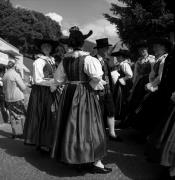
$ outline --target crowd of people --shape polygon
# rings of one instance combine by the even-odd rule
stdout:
[[[120,49],[115,52],[115,48],[111,48],[107,38],[97,39],[95,49],[97,53],[94,57],[88,52],[84,52],[83,47],[84,42],[92,33],[92,31],[84,35],[76,25],[70,29],[70,34],[68,38],[63,38],[58,42],[51,40],[41,39],[35,39],[39,52],[35,57],[33,64],[33,73],[31,91],[27,109],[25,109],[24,102],[24,95],[26,86],[17,70],[15,65],[16,55],[14,52],[3,52],[9,55],[9,61],[6,72],[3,68],[0,68],[2,81],[0,86],[1,110],[5,122],[10,122],[12,129],[13,138],[22,136],[25,145],[34,145],[38,151],[50,153],[51,158],[55,158],[60,162],[73,165],[78,170],[83,170],[94,173],[99,173],[104,174],[109,173],[113,170],[102,163],[102,159],[107,155],[107,140],[118,142],[124,141],[115,131],[116,127],[121,128],[125,128],[132,127],[140,133],[140,140],[148,145],[145,150],[145,154],[149,160],[155,161],[168,168],[171,176],[175,176],[175,125],[174,120],[175,114],[174,95],[175,87],[173,80],[175,63],[174,58],[174,50],[171,43],[168,39],[160,37],[139,41],[135,46],[137,53],[137,58],[134,62],[132,54],[128,49]]]

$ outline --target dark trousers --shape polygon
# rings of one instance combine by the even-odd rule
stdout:
[[[105,94],[101,93],[98,93],[99,97],[99,101],[101,109],[104,122],[106,128],[107,126],[107,117],[114,117],[114,110],[115,112],[114,107],[113,97],[111,93],[103,93]]]

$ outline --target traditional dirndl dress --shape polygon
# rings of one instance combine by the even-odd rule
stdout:
[[[32,85],[32,88],[29,100],[27,112],[27,115],[24,128],[24,142],[25,144],[34,145],[38,147],[46,147],[51,148],[53,140],[53,129],[55,125],[55,121],[53,117],[53,113],[51,109],[52,106],[54,101],[56,91],[55,93],[51,93],[50,88],[54,81],[53,76],[53,74],[55,70],[55,65],[54,63],[50,63],[45,56],[41,56],[34,62],[35,64],[33,65],[34,69],[33,68],[34,74],[34,81],[35,83],[35,79],[40,79],[41,83],[35,84]],[[39,75],[36,73],[40,72],[40,74]]]
[[[103,158],[106,153],[106,141],[104,128],[102,120],[102,116],[101,111],[99,104],[98,99],[94,90],[90,87],[89,82],[92,77],[97,75],[98,67],[101,68],[100,65],[95,68],[95,61],[99,61],[91,56],[87,56],[86,57],[87,53],[80,51],[76,51],[71,53],[63,59],[63,62],[59,66],[56,72],[57,72],[61,75],[57,75],[60,79],[62,77],[61,72],[64,72],[65,76],[63,79],[67,78],[67,82],[62,93],[58,102],[58,106],[56,118],[57,118],[57,123],[55,127],[55,131],[53,147],[52,152],[52,157],[62,162],[70,164],[76,164],[89,163]]]
[[[145,61],[147,62],[142,63],[138,61],[139,62],[136,62],[134,73],[137,73],[133,75],[137,77],[133,78],[136,79],[133,81],[133,85],[131,94],[129,95],[128,102],[127,117],[126,122],[130,124],[133,122],[131,122],[134,117],[134,111],[137,107],[143,98],[146,94],[147,93],[145,89],[145,85],[149,82],[149,74],[151,70],[151,65],[150,61]]]
[[[122,61],[124,62],[120,63],[118,71],[120,75],[119,79],[126,78],[125,83],[127,84],[123,85],[121,84],[119,80],[116,83],[114,87],[113,94],[114,101],[115,107],[115,119],[121,121],[122,124],[125,118],[127,109],[127,105],[128,101],[127,101],[129,94],[129,90],[130,90],[132,86],[132,82],[131,79],[133,75],[132,72],[131,68],[128,62],[126,61]],[[127,68],[123,68],[123,66],[127,66]],[[127,78],[125,77],[128,76]]]
[[[151,91],[146,94],[137,108],[135,112],[136,113],[134,118],[135,118],[133,122],[133,127],[134,127],[147,135],[152,132],[158,123],[159,123],[163,116],[165,116],[165,109],[168,108],[161,104],[163,101],[166,105],[167,103],[167,98],[162,96],[162,93],[158,91],[152,92]],[[162,72],[160,72],[159,67],[160,69],[160,65],[164,64],[165,59],[167,56],[167,54],[166,54],[162,56],[154,63],[153,70],[154,77],[151,78],[153,79],[151,83],[154,84],[154,87],[158,87],[160,81],[157,80],[159,76],[161,77]]]
[[[174,174],[175,177],[175,102],[172,107],[172,110],[168,118],[167,123],[166,123],[161,135],[161,144],[160,148],[161,152],[161,165],[173,168]]]

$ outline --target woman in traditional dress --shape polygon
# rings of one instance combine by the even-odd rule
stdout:
[[[169,172],[171,177],[175,177],[175,92],[172,97],[171,111],[164,127],[161,135],[159,140],[162,140],[158,143],[162,142],[161,143],[159,146],[159,148],[161,152],[160,161],[161,165],[162,165],[169,168]]]
[[[143,40],[145,41],[140,41],[140,42],[136,44],[136,48],[138,49],[139,57],[135,64],[134,68],[133,77],[133,85],[131,90],[130,91],[130,95],[128,99],[128,109],[127,114],[126,121],[128,125],[132,123],[133,115],[134,111],[137,107],[141,101],[144,96],[147,92],[145,89],[145,85],[149,82],[149,74],[151,71],[151,67],[153,64],[155,60],[155,58],[154,56],[149,54],[148,51],[148,45],[147,41]]]
[[[163,73],[161,82],[158,88],[158,91],[160,100],[158,103],[160,104],[161,110],[159,107],[159,112],[158,116],[160,116],[158,123],[157,122],[156,127],[151,135],[149,136],[148,141],[149,142],[147,148],[148,146],[146,153],[149,160],[154,161],[160,162],[162,166],[168,167],[171,176],[175,176],[175,144],[175,112],[175,84],[173,83],[174,79],[174,70],[175,64],[174,60],[175,56],[175,48],[168,56],[165,60],[164,70]]]
[[[130,56],[129,51],[127,50],[120,50],[117,52],[115,52],[110,55],[117,57],[117,61],[119,62],[118,67],[118,72],[120,75],[117,82],[116,82],[113,95],[115,104],[115,119],[119,121],[120,121],[121,125],[123,125],[123,122],[125,118],[127,105],[127,100],[129,93],[129,91],[132,86],[132,81],[133,73],[129,63],[128,60]]]
[[[3,90],[5,97],[6,105],[9,112],[10,118],[10,122],[12,129],[12,138],[22,137],[23,133],[25,117],[26,116],[26,112],[24,104],[24,93],[26,89],[26,87],[19,73],[17,73],[15,69],[16,57],[21,55],[13,51],[4,51],[4,53],[8,54],[9,60],[7,67],[7,70],[3,77]]]
[[[56,46],[57,46],[58,42],[51,40],[40,40],[36,39],[35,42],[39,48],[41,53],[36,56],[36,59],[33,64],[33,83],[28,105],[26,123],[25,121],[24,134],[24,143],[27,144],[31,145],[35,145],[38,150],[42,150],[43,149],[48,150],[51,148],[53,139],[53,129],[55,126],[55,124],[51,107],[53,103],[55,95],[50,91],[50,87],[54,81],[53,76],[54,73],[56,68],[55,67],[55,61],[51,54]]]
[[[55,131],[54,140],[52,151],[52,157],[62,162],[69,164],[74,164],[79,165],[86,164],[90,163],[88,170],[94,173],[108,173],[112,170],[104,166],[101,160],[106,154],[106,141],[105,132],[103,124],[101,111],[97,96],[95,90],[99,90],[103,88],[103,84],[102,77],[103,73],[102,70],[101,65],[98,60],[90,55],[90,53],[81,50],[85,40],[90,34],[84,36],[78,27],[72,27],[71,29],[69,38],[64,40],[64,43],[67,43],[73,50],[72,52],[68,52],[65,56],[63,60],[58,67],[55,74],[55,79],[58,84],[66,84],[58,102],[57,117],[57,123],[55,127]],[[50,88],[53,90],[55,88]]]
[[[167,104],[168,100],[166,96],[164,97],[165,96],[160,97],[159,92],[157,91],[161,82],[164,65],[164,63],[169,51],[170,43],[167,39],[161,38],[155,38],[150,41],[152,44],[155,57],[155,62],[149,75],[149,83],[146,84],[145,87],[148,92],[144,97],[142,101],[136,111],[135,121],[133,125],[135,127],[139,130],[140,130],[142,134],[144,134],[145,137],[151,133],[163,117],[165,114],[167,107],[163,104]]]

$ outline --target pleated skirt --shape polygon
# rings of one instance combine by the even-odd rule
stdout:
[[[45,86],[33,85],[30,96],[28,105],[26,121],[25,120],[24,131],[24,140],[25,144],[33,145],[38,146],[45,146],[51,148],[53,141],[53,130],[56,123],[55,120],[54,116],[54,112],[52,112],[52,106],[56,97],[55,93],[51,93],[50,88]]]
[[[131,81],[127,81],[126,84],[127,85],[121,85],[119,81],[115,84],[115,85],[114,89],[113,94],[115,109],[115,119],[117,120],[121,120],[119,121],[124,122],[125,117],[126,115],[128,103],[128,99],[127,101],[129,95],[129,91],[131,87]]]
[[[161,164],[165,166],[171,166],[175,167],[175,104],[174,107],[173,106],[172,111],[169,116],[162,133],[161,144]]]
[[[58,102],[58,107],[56,115],[57,122],[55,127],[54,140],[52,150],[52,158],[56,158],[59,161],[70,164],[76,164],[89,163],[101,159],[105,156],[106,152],[106,140],[105,133],[100,106],[96,95],[93,90],[90,89],[88,85],[84,84],[67,84],[64,89],[62,93]]]

